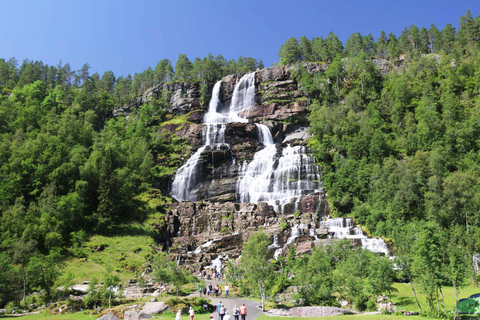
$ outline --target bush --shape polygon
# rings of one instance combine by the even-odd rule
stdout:
[[[182,310],[182,313],[187,313],[190,306],[192,306],[196,314],[201,314],[215,311],[215,307],[211,304],[210,300],[201,297],[181,298],[176,297],[170,299],[165,302],[170,308],[176,312],[178,309]],[[205,308],[204,306],[208,306]]]

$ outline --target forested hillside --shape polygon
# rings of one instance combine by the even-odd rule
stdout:
[[[318,158],[325,167],[324,180],[331,204],[339,215],[352,215],[360,224],[365,224],[372,233],[394,238],[395,230],[408,222],[431,221],[443,229],[461,228],[469,239],[474,239],[480,225],[479,204],[479,134],[480,16],[473,19],[468,12],[460,21],[460,28],[456,33],[450,24],[440,31],[433,25],[428,29],[413,26],[406,28],[398,39],[391,33],[387,39],[384,32],[375,43],[371,35],[365,36],[355,33],[348,40],[344,49],[332,32],[326,39],[288,39],[279,52],[281,63],[297,63],[319,59],[329,64],[325,72],[311,76],[300,68],[297,76],[312,96],[310,122],[315,134],[312,144]],[[386,66],[393,71],[382,75],[379,66]]]
[[[369,233],[386,238],[395,248],[403,273],[400,278],[408,281],[415,277],[432,304],[442,285],[447,283],[459,287],[467,277],[476,280],[469,260],[480,251],[480,99],[480,17],[473,18],[468,11],[461,19],[458,31],[448,23],[441,31],[433,25],[429,29],[410,26],[399,36],[382,32],[378,40],[355,32],[344,45],[332,31],[325,39],[289,38],[279,50],[280,64],[295,65],[294,75],[307,95],[313,136],[309,144],[323,169],[323,184],[334,216],[353,216]],[[58,263],[77,254],[76,249],[92,234],[113,234],[118,225],[146,219],[161,213],[168,197],[165,179],[172,176],[185,159],[186,148],[175,137],[158,130],[161,126],[186,120],[167,112],[169,105],[168,91],[126,114],[113,115],[114,110],[132,103],[148,89],[166,83],[198,83],[204,110],[214,82],[229,74],[243,74],[263,67],[262,60],[241,57],[236,61],[210,55],[192,62],[182,53],[174,68],[168,59],[161,60],[158,65],[133,76],[117,77],[111,72],[90,74],[88,63],[79,71],[72,71],[68,63],[49,66],[37,61],[0,60],[0,306],[11,300],[18,303],[22,296],[40,289],[45,290],[47,300],[54,299],[52,289],[59,274]],[[309,73],[302,65],[307,61],[321,64],[325,72]],[[313,301],[334,301],[331,291]],[[298,278],[306,284],[311,278],[308,269]],[[327,261],[333,269],[334,257]]]
[[[117,225],[145,219],[148,215],[158,213],[157,206],[165,203],[165,195],[159,191],[163,175],[171,175],[180,164],[172,155],[176,153],[180,156],[182,146],[175,143],[174,137],[159,134],[159,124],[172,118],[164,110],[168,100],[157,99],[136,109],[127,122],[123,114],[113,119],[113,110],[129,103],[148,88],[167,82],[199,82],[208,103],[208,84],[228,74],[249,72],[263,65],[252,58],[240,58],[236,61],[226,61],[222,56],[197,58],[193,64],[183,53],[179,57],[174,70],[169,60],[161,60],[154,70],[150,68],[139,74],[116,78],[110,70],[100,77],[98,73],[90,74],[88,63],[80,71],[72,71],[69,64],[49,66],[37,61],[25,61],[19,66],[14,58],[7,61],[0,59],[0,250],[1,267],[0,278],[0,306],[10,300],[19,301],[22,291],[31,292],[41,288],[47,290],[53,285],[59,273],[55,267],[63,258],[75,256],[75,251],[89,235],[97,233],[109,235]],[[157,160],[171,158],[170,168],[158,165]],[[51,274],[45,275],[42,268],[53,270]]]

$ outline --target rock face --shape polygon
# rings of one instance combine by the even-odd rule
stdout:
[[[170,82],[168,83],[163,83],[146,90],[143,95],[132,100],[127,104],[119,108],[115,109],[114,114],[115,116],[121,113],[129,113],[131,109],[136,108],[155,99],[165,97],[169,102],[166,112],[177,115],[182,115],[194,110],[201,109],[200,92],[200,83],[197,82],[193,83],[188,83]]]

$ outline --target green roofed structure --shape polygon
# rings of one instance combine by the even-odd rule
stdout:
[[[479,294],[475,294],[469,297],[470,298],[461,299],[458,303],[458,309],[460,314],[480,314],[480,292]]]

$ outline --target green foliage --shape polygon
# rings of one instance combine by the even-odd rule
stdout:
[[[262,299],[262,309],[266,293],[270,291],[270,287],[276,275],[274,271],[272,263],[270,262],[273,256],[273,251],[269,247],[271,242],[267,235],[261,231],[250,236],[247,242],[244,244],[240,268],[244,270],[245,278],[250,287],[259,292]]]
[[[179,291],[181,286],[198,280],[193,276],[192,276],[188,270],[181,267],[174,261],[168,260],[165,254],[157,254],[154,258],[152,265],[152,274],[156,281],[164,283],[170,283],[174,285],[178,296]]]

